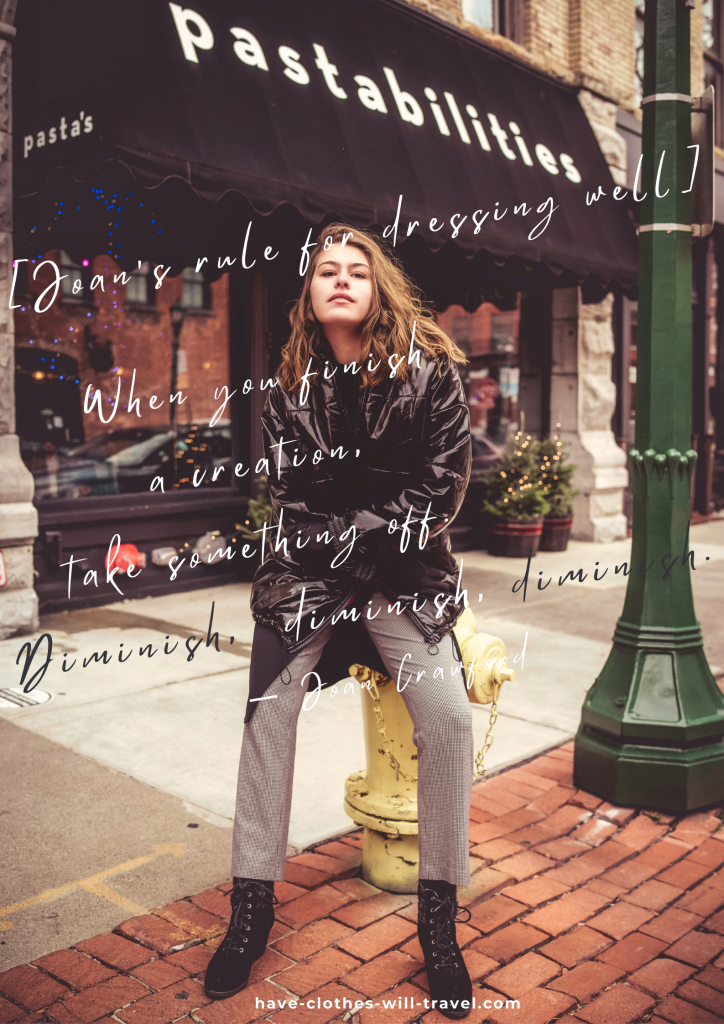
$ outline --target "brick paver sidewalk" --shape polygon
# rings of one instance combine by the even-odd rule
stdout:
[[[677,818],[612,806],[572,787],[572,748],[570,744],[478,784],[473,791],[470,836],[474,875],[460,902],[471,910],[471,922],[457,927],[479,1006],[466,1018],[472,1024],[540,1024],[553,1020],[610,1024],[651,1021],[655,1024],[703,1024],[724,1019],[724,832],[719,809]],[[342,1020],[360,1024],[437,1024],[447,1019],[426,1007],[427,983],[416,934],[416,899],[380,892],[357,878],[362,833],[356,832],[289,860],[286,881],[275,886],[280,903],[269,949],[253,970],[251,986],[231,999],[209,1003],[203,992],[203,971],[227,924],[230,903],[218,887],[125,922],[114,930],[0,975],[0,1022],[167,1024],[172,1021],[239,1024],[263,1018],[280,1024],[319,1024]]]

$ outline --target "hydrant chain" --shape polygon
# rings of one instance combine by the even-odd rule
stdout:
[[[381,709],[379,691],[375,685],[375,692],[373,698],[373,709],[376,719],[378,731],[382,734],[384,750],[379,751],[382,753],[387,753],[391,766],[396,772],[398,781],[401,774],[405,781],[412,782],[418,782],[418,777],[404,772],[391,749],[391,744],[387,735],[386,726]],[[371,688],[369,693],[372,695]]]
[[[491,706],[489,724],[483,747],[477,753],[475,759],[475,767],[473,775],[473,783],[484,776],[486,771],[484,765],[485,756],[492,745],[494,738],[493,733],[493,729],[497,720],[497,697],[492,702]]]
[[[404,772],[392,751],[390,741],[387,735],[386,726],[382,712],[378,687],[372,680],[369,690],[373,703],[373,710],[376,720],[377,728],[383,739],[383,749],[379,749],[381,754],[386,753],[399,781],[400,775],[407,782],[417,782],[419,777]],[[475,759],[475,766],[472,781],[474,783],[485,775],[484,760],[494,740],[493,731],[497,718],[498,696],[501,684],[495,684],[496,694],[491,704],[489,723],[483,747],[477,753]],[[374,694],[371,688],[374,684]]]

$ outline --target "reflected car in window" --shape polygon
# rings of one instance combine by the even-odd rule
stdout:
[[[472,462],[470,483],[480,483],[490,468],[498,462],[502,455],[502,449],[483,431],[472,430],[471,434],[472,446]]]
[[[22,444],[24,460],[35,476],[35,502],[59,499],[149,491],[155,477],[163,479],[164,490],[194,488],[194,477],[197,487],[229,487],[232,481],[232,438],[230,425],[209,426],[190,424],[173,430],[167,426],[152,428],[128,428],[105,432],[76,446],[60,447],[51,444],[27,443]]]

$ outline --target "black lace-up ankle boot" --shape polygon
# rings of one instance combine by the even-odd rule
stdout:
[[[418,886],[418,937],[423,951],[433,1008],[449,1018],[456,1019],[467,1017],[472,1007],[472,983],[456,939],[456,923],[458,911],[455,886],[444,881],[420,880]],[[469,911],[462,909],[463,913],[470,919]]]
[[[271,929],[274,922],[274,904],[278,903],[274,893],[274,882],[234,877],[231,893],[232,915],[227,933],[211,959],[206,970],[205,980],[206,994],[213,999],[226,998],[242,990],[247,984],[253,964],[264,954]]]

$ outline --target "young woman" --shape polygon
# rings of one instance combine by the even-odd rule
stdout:
[[[274,880],[283,880],[292,789],[297,721],[310,679],[327,642],[355,610],[386,672],[398,682],[413,722],[419,761],[418,782],[420,868],[418,929],[433,1000],[457,1001],[447,1016],[464,1017],[471,1007],[471,982],[455,938],[456,886],[468,883],[468,820],[474,756],[470,707],[451,630],[463,606],[457,598],[457,569],[446,529],[459,510],[470,475],[471,449],[468,409],[456,365],[466,358],[423,308],[412,284],[371,234],[336,223],[323,231],[311,256],[301,295],[290,316],[291,336],[283,351],[277,386],[268,395],[262,421],[275,526],[273,549],[255,576],[251,601],[255,625],[250,674],[250,693],[241,756],[233,845],[232,921],[206,972],[207,995],[218,999],[244,988],[254,961],[263,955],[274,918]]]

